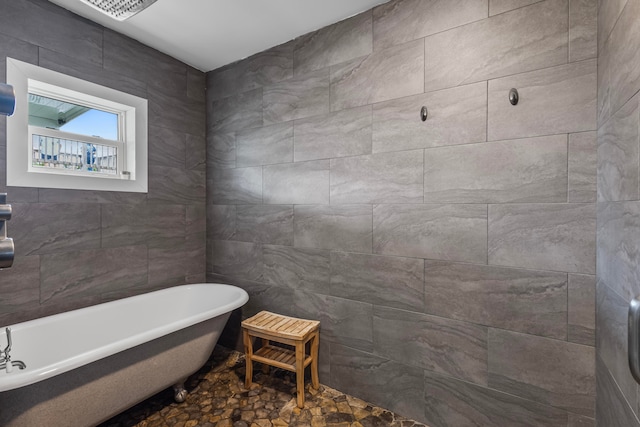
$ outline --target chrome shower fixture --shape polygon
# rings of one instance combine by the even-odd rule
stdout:
[[[0,269],[9,268],[12,266],[15,254],[15,248],[13,240],[7,236],[6,222],[11,219],[12,213],[12,208],[10,204],[7,204],[7,193],[0,193]]]
[[[116,20],[123,21],[129,18],[153,4],[156,0],[80,0]]]

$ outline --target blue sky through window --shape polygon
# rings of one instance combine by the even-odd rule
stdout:
[[[118,115],[95,109],[91,109],[69,121],[69,122],[60,127],[60,130],[68,132],[114,140],[118,140]]]

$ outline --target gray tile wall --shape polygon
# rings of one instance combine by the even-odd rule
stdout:
[[[595,322],[597,45],[595,0],[489,0],[457,1],[393,0],[374,9],[207,74],[208,164],[208,280],[236,283],[252,295],[244,316],[263,309],[321,320],[321,382],[436,426],[552,426],[595,425]],[[508,100],[508,90],[515,85],[520,91],[520,105],[513,107]],[[428,120],[420,121],[421,106],[428,106]],[[630,181],[638,170],[623,164]]]
[[[4,117],[0,122],[0,192],[7,192],[15,213],[8,225],[9,235],[15,239],[17,256],[13,268],[0,271],[0,324],[8,324],[179,284],[204,281],[206,266],[206,207],[205,74],[139,43],[77,16],[45,0],[0,0],[0,82],[5,80],[6,57],[11,57],[149,99],[149,194],[6,187],[5,154],[6,140]]]
[[[640,293],[640,282],[638,278],[639,252],[640,198],[638,154],[640,150],[640,94],[640,61],[637,46],[640,41],[640,1],[636,0],[599,1],[598,10],[598,94],[597,165],[597,269],[596,309],[598,314],[596,324],[597,383],[596,419],[599,426],[640,426],[639,386],[631,376],[627,359],[627,315],[629,301]],[[580,280],[573,283],[579,287]],[[580,329],[575,329],[576,334],[580,334]]]

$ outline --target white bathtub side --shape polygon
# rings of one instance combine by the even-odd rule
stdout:
[[[222,331],[230,312],[151,341],[54,377],[23,387],[0,393],[0,426],[7,427],[42,426],[70,427],[85,426],[95,426],[141,401],[174,384],[182,381],[206,363]]]
[[[244,290],[233,286],[218,284],[196,284],[179,286],[38,319],[11,326],[13,344],[12,359],[24,361],[28,368],[24,370],[15,369],[12,373],[0,372],[0,392],[28,385],[52,377],[201,322],[230,312],[246,303],[248,296]],[[4,326],[0,330],[0,345],[6,342]]]

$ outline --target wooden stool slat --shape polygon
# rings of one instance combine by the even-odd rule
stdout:
[[[278,326],[277,330],[280,331],[287,330],[291,324],[295,322],[293,319],[284,319],[284,321]]]

